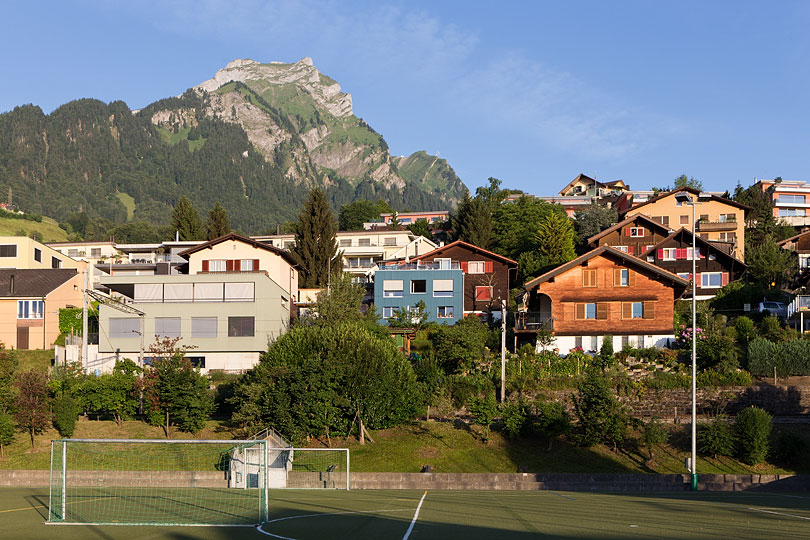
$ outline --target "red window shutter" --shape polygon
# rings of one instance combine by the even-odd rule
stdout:
[[[233,270],[234,272],[234,265],[235,261],[233,260],[227,260],[226,263],[226,271],[232,272]]]
[[[493,273],[494,269],[493,266],[494,266],[492,261],[485,261],[485,273]]]
[[[204,272],[208,272],[209,270],[209,260],[203,260],[202,263],[202,271]]]
[[[466,261],[461,261],[460,264],[461,269],[465,274],[468,273],[468,262]]]
[[[701,286],[701,273],[699,272],[698,271],[695,275],[695,284],[697,288],[700,288]]]
[[[727,272],[723,272],[722,275],[722,286],[724,286],[728,284],[729,282],[729,273]]]
[[[664,259],[664,250],[662,249],[658,249],[657,259],[662,260]]]
[[[677,248],[676,251],[676,259],[682,259],[686,258],[686,254],[685,252],[686,250],[681,248]]]
[[[630,227],[626,227],[628,228],[625,228],[625,236],[631,236],[632,232],[631,228]]]
[[[254,259],[253,261],[252,270],[254,271],[258,271],[259,269],[259,261],[258,259]]]
[[[632,255],[634,254],[634,250],[633,246],[628,246],[628,254]]]

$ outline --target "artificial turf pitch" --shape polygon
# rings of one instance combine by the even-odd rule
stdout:
[[[270,496],[270,521],[261,527],[265,534],[253,528],[46,525],[48,488],[1,488],[0,493],[0,538],[13,540],[42,539],[52,540],[97,539],[143,540],[240,539],[280,538],[303,540],[328,539],[404,539],[412,523],[409,540],[438,539],[482,540],[499,539],[520,540],[532,538],[577,539],[661,538],[672,539],[765,539],[810,538],[810,494],[795,494],[691,492],[651,494],[608,494],[538,491],[527,492],[433,491],[323,491],[272,490]],[[417,520],[413,517],[424,494]]]

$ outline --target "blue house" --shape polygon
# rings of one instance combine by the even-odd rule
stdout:
[[[406,308],[414,310],[419,301],[424,301],[429,321],[452,325],[464,317],[464,305],[463,301],[464,283],[463,273],[458,263],[447,260],[436,262],[394,263],[382,266],[374,274],[374,303],[381,315],[380,323],[384,325],[397,309]]]

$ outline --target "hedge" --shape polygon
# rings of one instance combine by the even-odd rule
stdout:
[[[773,376],[776,367],[776,375],[780,377],[810,375],[810,341],[802,339],[788,342],[775,343],[763,338],[758,338],[751,341],[748,346],[749,364],[749,369],[752,374],[763,376]]]

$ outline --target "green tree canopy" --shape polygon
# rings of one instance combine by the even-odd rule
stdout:
[[[493,218],[491,208],[487,201],[481,197],[471,198],[468,192],[459,204],[453,220],[456,238],[463,241],[485,249],[491,249],[492,245]]]
[[[703,186],[702,182],[698,180],[693,177],[689,177],[688,178],[686,174],[682,174],[674,180],[674,185],[675,189],[687,187],[702,191],[703,190]]]
[[[618,219],[618,215],[616,209],[597,202],[592,202],[588,207],[582,210],[576,210],[574,218],[574,224],[580,245],[585,246],[589,238],[597,234],[603,230],[617,223]]]
[[[768,288],[775,286],[780,289],[784,284],[789,283],[796,271],[797,266],[794,261],[795,254],[779,246],[771,234],[766,234],[758,240],[746,238],[746,261],[750,275],[760,284]]]
[[[393,211],[389,204],[380,198],[375,202],[365,199],[359,199],[350,203],[342,205],[340,208],[338,220],[339,224],[339,230],[344,231],[363,230],[364,223],[380,220],[380,213],[389,213]]]
[[[180,240],[188,241],[189,240],[203,240],[203,229],[201,220],[197,211],[189,200],[184,196],[179,200],[172,213],[171,224],[172,230],[178,232]]]
[[[207,238],[209,241],[225,235],[231,232],[230,220],[226,211],[222,205],[218,202],[216,202],[213,208],[209,211],[205,226]]]
[[[295,244],[293,252],[304,270],[300,286],[304,288],[326,288],[332,279],[338,279],[342,272],[343,265],[342,254],[338,252],[336,237],[337,223],[326,199],[324,192],[319,189],[313,189],[299,216],[295,236]]]
[[[52,417],[50,409],[50,402],[46,375],[41,372],[31,370],[17,375],[14,385],[16,397],[14,409],[14,416],[19,428],[28,432],[32,448],[34,448],[34,436],[49,427]]]
[[[433,241],[433,235],[431,231],[430,227],[426,219],[418,219],[417,221],[411,224],[407,227],[414,235],[421,236],[429,240]]]
[[[522,253],[534,251],[536,246],[534,237],[542,220],[551,213],[558,213],[562,217],[567,217],[564,210],[560,205],[529,197],[522,197],[515,201],[498,205],[493,214],[493,232],[495,251],[516,261]]]
[[[438,360],[446,373],[456,373],[465,374],[471,372],[486,355],[486,346],[488,334],[488,327],[476,316],[471,314],[452,326],[436,325],[429,330],[429,338],[432,343]]]
[[[552,212],[545,216],[540,222],[534,236],[536,250],[541,259],[549,266],[556,266],[572,260],[576,255],[574,249],[574,240],[575,234],[570,218],[558,212]]]

